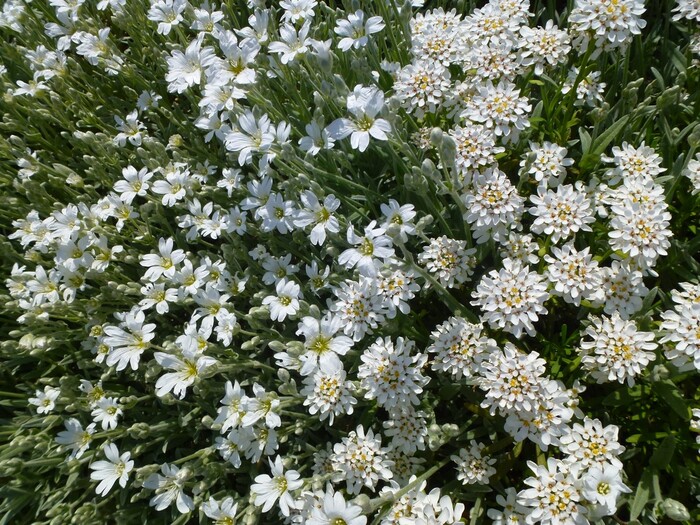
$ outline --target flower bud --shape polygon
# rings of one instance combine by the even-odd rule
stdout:
[[[284,343],[278,340],[273,340],[268,343],[269,348],[275,352],[282,352],[286,350],[286,347]]]
[[[34,347],[34,339],[35,339],[33,334],[25,334],[20,338],[19,345],[20,349],[24,350],[31,349]]]
[[[651,377],[653,382],[661,381],[668,378],[670,374],[669,370],[666,366],[662,364],[658,364],[653,367],[651,373]]]
[[[692,132],[689,135],[687,140],[690,147],[695,148],[700,148],[700,123],[694,127]]]
[[[148,436],[150,432],[150,428],[148,424],[143,422],[139,422],[134,424],[130,427],[127,430],[128,435],[133,439],[139,440],[144,439]]]
[[[372,512],[372,508],[370,500],[368,496],[364,494],[360,494],[353,500],[353,504],[360,506],[363,510],[363,512],[368,514]]]
[[[291,378],[289,371],[283,368],[279,368],[277,372],[278,377],[283,383],[287,383]]]
[[[687,509],[683,504],[676,500],[668,498],[661,503],[660,507],[667,517],[675,521],[686,521],[690,519],[690,515]]]
[[[422,232],[435,221],[432,215],[428,214],[419,219],[419,220],[416,224],[416,231],[418,232]]]
[[[168,149],[178,148],[182,146],[184,142],[182,137],[178,134],[177,134],[170,136],[168,142]]]
[[[444,134],[441,128],[435,126],[430,133],[430,142],[434,147],[439,148],[442,144],[444,138]]]

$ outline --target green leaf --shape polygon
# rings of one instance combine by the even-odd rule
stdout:
[[[630,506],[630,520],[635,520],[641,513],[650,498],[652,472],[650,468],[646,468],[642,476],[638,485],[632,502]]]
[[[652,387],[662,400],[668,404],[670,408],[682,418],[686,420],[690,420],[691,416],[689,408],[678,387],[670,380],[665,380],[654,383]]]
[[[626,386],[624,386],[605,397],[602,402],[604,406],[610,406],[614,407],[619,406],[625,406],[630,405],[636,402],[638,395],[632,395],[639,393],[639,388],[636,386],[631,389]]]
[[[580,164],[582,170],[590,168],[598,161],[600,156],[611,142],[618,136],[627,125],[629,121],[629,115],[623,117],[614,123],[592,142],[589,152],[582,157]]]
[[[676,446],[675,437],[672,435],[668,435],[654,452],[650,460],[650,465],[660,470],[666,468],[669,464],[673,455]]]
[[[583,156],[587,154],[592,144],[592,140],[591,136],[582,125],[579,129],[579,135],[581,143],[581,147]]]

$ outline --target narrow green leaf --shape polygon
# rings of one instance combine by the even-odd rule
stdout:
[[[650,460],[650,465],[660,470],[666,468],[669,464],[674,453],[676,444],[675,437],[672,435],[668,435],[655,451]]]
[[[654,383],[652,388],[659,396],[662,400],[668,404],[670,408],[682,418],[686,420],[690,420],[690,411],[688,406],[679,389],[672,381],[668,379]]]
[[[650,498],[652,473],[651,469],[647,468],[642,475],[639,485],[638,485],[632,502],[630,506],[630,520],[635,520],[641,513]]]
[[[629,121],[629,115],[623,117],[614,123],[600,135],[593,140],[589,152],[582,157],[581,162],[581,169],[587,169],[593,166],[598,161],[600,156],[608,146],[622,131],[627,125]]]

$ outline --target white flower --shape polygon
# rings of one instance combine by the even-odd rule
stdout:
[[[635,322],[621,319],[619,312],[614,312],[611,318],[605,318],[591,317],[591,325],[586,328],[585,335],[593,340],[585,340],[581,342],[582,362],[583,367],[591,372],[591,376],[599,382],[611,381],[626,382],[630,387],[635,385],[635,379],[650,362],[655,360],[656,356],[653,352],[658,346],[654,341],[654,333],[638,331]]]
[[[613,515],[617,510],[617,500],[621,493],[630,493],[631,489],[625,485],[622,481],[620,468],[606,463],[599,465],[595,465],[586,471],[582,478],[582,483],[581,494],[589,501],[604,508],[603,515]],[[601,513],[599,508],[597,514]]]
[[[672,310],[667,310],[661,314],[662,322],[661,326],[664,336],[660,339],[660,343],[674,343],[667,346],[665,352],[666,357],[679,367],[685,369],[688,364],[700,371],[700,304],[679,304]]]
[[[535,75],[542,75],[546,65],[553,66],[566,62],[571,48],[569,35],[565,30],[561,30],[555,25],[553,20],[548,20],[544,27],[534,27],[522,26],[520,30],[519,53],[518,57],[522,64],[528,66],[534,66]]]
[[[162,202],[164,206],[171,207],[184,198],[187,194],[191,193],[193,180],[188,169],[182,170],[180,166],[170,166],[165,171],[165,180],[158,180],[153,183],[152,188],[152,192],[158,195],[162,195]]]
[[[158,244],[159,250],[159,254],[148,254],[141,257],[141,265],[148,268],[144,275],[145,279],[154,282],[162,276],[168,279],[172,279],[177,269],[177,265],[185,259],[185,255],[184,250],[180,249],[173,250],[173,238],[160,238]]]
[[[157,34],[169,35],[172,26],[177,25],[183,20],[182,14],[188,5],[187,0],[155,0],[151,5],[147,15],[148,19],[158,23]]]
[[[421,264],[425,265],[429,272],[437,274],[438,283],[448,288],[453,288],[469,280],[472,275],[476,261],[475,257],[476,249],[466,247],[467,241],[451,239],[445,236],[430,239],[430,243],[423,248],[423,252],[418,255],[418,260]]]
[[[682,174],[690,180],[692,187],[691,195],[695,195],[700,193],[700,152],[694,157],[696,158],[689,161],[686,169],[683,170]],[[700,6],[698,9],[698,13],[700,13]]]
[[[321,362],[313,374],[306,377],[304,381],[305,387],[299,392],[306,397],[303,404],[309,407],[309,413],[313,415],[318,413],[321,421],[328,419],[329,425],[333,425],[335,416],[343,414],[352,414],[357,401],[352,394],[352,384],[346,380],[346,374],[339,360],[334,362],[329,360]]]
[[[391,126],[387,120],[377,117],[384,107],[384,93],[376,87],[357,85],[347,99],[347,110],[355,117],[351,119],[343,118],[335,120],[326,128],[330,136],[335,140],[340,140],[350,135],[352,148],[364,152],[369,144],[370,136],[378,140],[388,141],[387,133],[391,133]]]
[[[421,371],[427,360],[427,355],[419,353],[410,355],[415,345],[413,341],[398,336],[395,345],[390,337],[377,339],[361,356],[361,363],[358,369],[358,377],[361,381],[362,388],[366,390],[365,399],[376,399],[378,405],[388,409],[406,407],[410,405],[418,405],[420,401],[418,397],[423,391],[423,387],[429,382],[429,378],[422,375]]]
[[[286,200],[278,193],[271,193],[265,205],[264,211],[261,213],[263,217],[261,231],[268,232],[276,230],[282,234],[288,233],[294,229],[294,218],[296,215],[296,210],[292,201]]]
[[[425,351],[436,354],[432,361],[432,369],[437,371],[450,372],[457,381],[463,377],[469,378],[477,375],[481,360],[498,347],[495,340],[482,335],[483,326],[479,324],[473,324],[460,317],[451,317],[437,327],[430,335],[431,343]]]
[[[614,164],[614,168],[608,170],[606,173],[609,185],[615,185],[629,178],[638,177],[645,179],[653,179],[658,175],[667,170],[660,165],[664,161],[656,152],[653,148],[646,146],[643,141],[638,149],[625,142],[624,141],[621,147],[612,147],[613,158],[601,154],[601,160],[605,162]]]
[[[411,270],[405,271],[398,269],[391,270],[387,269],[380,276],[377,283],[377,291],[384,299],[383,303],[387,310],[387,318],[392,319],[397,316],[397,311],[405,315],[410,312],[410,307],[408,303],[421,288],[415,281],[415,272]]]
[[[281,426],[281,419],[279,413],[280,409],[280,401],[275,392],[269,392],[262,386],[254,382],[253,389],[254,397],[245,396],[241,401],[242,418],[240,423],[244,427],[251,427],[260,420],[264,420],[265,426],[269,429],[273,429]]]
[[[320,506],[313,509],[311,516],[305,523],[308,525],[366,525],[367,521],[366,517],[362,515],[362,507],[346,502],[341,492],[334,492],[330,486],[326,491]]]
[[[380,297],[377,293],[375,279],[360,277],[360,281],[344,281],[337,287],[332,289],[337,301],[329,300],[329,308],[341,322],[345,334],[352,337],[354,341],[360,341],[366,334],[379,326],[385,320],[386,310]]]
[[[536,218],[530,230],[535,233],[550,235],[553,243],[557,243],[568,238],[579,231],[592,231],[590,224],[595,222],[590,200],[585,192],[570,185],[557,186],[556,192],[543,186],[538,186],[537,195],[531,195],[530,200],[536,205],[528,210]]]
[[[385,218],[384,223],[380,225],[388,231],[395,224],[394,228],[398,227],[398,236],[403,242],[407,242],[409,235],[415,235],[415,225],[411,222],[416,215],[414,205],[410,204],[401,205],[394,199],[390,199],[388,203],[381,204],[380,209]]]
[[[233,385],[230,381],[226,381],[225,386],[225,394],[220,402],[222,406],[218,408],[217,416],[214,423],[221,425],[221,434],[225,433],[229,429],[237,427],[246,413],[242,405],[245,394],[237,380]]]
[[[470,183],[474,174],[482,169],[494,166],[496,162],[495,156],[505,151],[503,147],[495,145],[494,131],[480,124],[468,123],[465,127],[457,126],[448,132],[455,144],[456,148],[455,164],[458,170],[460,182],[465,185]]]
[[[684,18],[691,21],[700,22],[700,4],[698,4],[697,0],[676,0],[677,4],[672,11],[674,13],[672,20],[678,21]]]
[[[58,444],[71,448],[71,453],[68,459],[79,459],[89,447],[92,440],[92,436],[95,431],[95,423],[89,425],[83,430],[82,426],[78,420],[74,418],[70,418],[64,422],[66,430],[59,432],[55,440]]]
[[[207,517],[215,521],[215,523],[222,525],[233,525],[235,522],[238,505],[231,496],[227,497],[220,503],[217,500],[210,496],[209,500],[202,505],[202,509]]]
[[[45,386],[43,391],[39,390],[36,390],[35,395],[36,397],[29,398],[29,403],[37,407],[37,414],[46,414],[54,410],[56,400],[60,394],[60,389],[47,386]]]
[[[400,101],[408,113],[415,113],[418,118],[423,118],[426,113],[435,113],[450,92],[450,71],[439,62],[430,60],[421,60],[401,68],[394,86],[395,95]]]
[[[187,89],[192,86],[200,84],[203,70],[207,67],[212,64],[215,58],[214,50],[210,47],[201,48],[202,42],[201,33],[200,36],[188,45],[184,53],[178,50],[173,51],[171,55],[167,60],[168,66],[168,72],[166,76],[169,92],[183,93]]]
[[[393,464],[387,457],[388,450],[381,447],[381,436],[369,429],[365,435],[364,429],[360,424],[355,431],[351,431],[341,442],[334,445],[333,452],[331,459],[336,474],[335,478],[337,481],[344,480],[347,484],[347,490],[349,494],[359,494],[363,486],[373,491],[380,479],[387,481],[391,479],[393,475],[391,469]]]
[[[545,274],[548,279],[554,286],[554,295],[562,296],[567,303],[579,306],[582,299],[594,299],[598,300],[601,298],[600,287],[602,283],[602,274],[597,262],[593,259],[588,246],[579,252],[575,249],[573,242],[569,242],[561,248],[552,247],[551,252],[553,256],[545,255],[544,259],[548,264]]]
[[[156,383],[156,396],[162,397],[171,392],[182,400],[186,393],[187,388],[193,384],[198,377],[209,368],[219,363],[213,358],[205,356],[189,351],[183,351],[182,357],[162,352],[155,352],[154,357],[160,366],[173,371],[160,376]]]
[[[134,146],[141,146],[143,131],[145,129],[145,125],[138,120],[138,113],[136,109],[126,116],[125,120],[115,115],[114,118],[116,122],[119,132],[113,139],[114,143],[120,147],[124,147],[127,140]]]
[[[576,100],[573,105],[578,106],[587,105],[594,108],[604,101],[603,95],[606,84],[598,81],[601,75],[601,71],[591,71],[577,82],[580,71],[574,65],[569,71],[565,82],[562,88],[562,93],[569,93],[575,86]]]
[[[285,10],[282,16],[282,20],[294,23],[300,20],[306,20],[314,17],[314,8],[318,5],[316,0],[283,0],[278,4]]]
[[[177,301],[178,296],[177,289],[171,288],[165,289],[165,285],[161,283],[156,284],[148,283],[139,290],[146,297],[139,302],[139,305],[144,311],[154,306],[159,314],[163,314],[169,311],[169,303]]]
[[[391,438],[391,448],[395,453],[389,458],[394,461],[398,458],[404,455],[411,455],[415,454],[417,450],[425,450],[425,442],[428,435],[428,428],[426,420],[426,413],[415,409],[412,405],[405,405],[389,410],[389,418],[383,422],[386,435]],[[391,470],[395,475],[398,469],[394,468]]]
[[[496,501],[502,508],[502,510],[496,509],[488,509],[487,516],[493,521],[493,525],[525,525],[527,515],[529,514],[528,510],[517,502],[517,493],[514,488],[510,487],[505,489],[505,497],[501,495],[496,495]]]
[[[275,140],[275,128],[266,114],[257,119],[253,113],[248,110],[240,115],[238,119],[238,130],[232,131],[228,133],[224,141],[226,149],[230,151],[239,152],[238,161],[239,165],[249,164],[252,162],[253,152],[266,154]],[[271,188],[271,180],[264,178],[261,182],[255,181],[258,184],[262,184],[267,188],[268,196]],[[264,205],[266,201],[259,203],[258,207]],[[269,188],[265,183],[269,181]]]
[[[194,510],[194,503],[191,497],[184,493],[183,489],[185,481],[189,478],[190,474],[189,469],[181,469],[177,466],[164,463],[161,467],[161,471],[163,475],[156,473],[151,474],[143,483],[143,487],[155,491],[156,495],[151,498],[149,504],[159,511],[166,509],[174,501],[179,512],[184,514]]]
[[[144,324],[145,318],[143,311],[139,310],[130,312],[124,317],[123,325],[127,328],[111,326],[104,326],[105,335],[103,342],[111,348],[106,360],[109,366],[117,365],[117,371],[121,371],[129,364],[134,371],[138,369],[141,354],[149,346],[149,342],[156,336],[154,332],[156,325],[152,323]]]
[[[324,198],[323,203],[321,203],[315,193],[307,189],[300,197],[304,208],[297,211],[294,220],[294,225],[298,228],[303,228],[313,225],[310,235],[311,243],[315,245],[322,245],[325,241],[327,231],[333,233],[338,233],[340,228],[338,220],[334,213],[340,207],[340,200],[333,195],[329,195]]]
[[[373,16],[365,20],[365,15],[362,10],[358,10],[353,13],[350,13],[346,19],[339,19],[335,28],[335,33],[343,37],[338,44],[338,48],[343,51],[347,51],[351,48],[358,49],[367,45],[369,35],[379,32],[385,27],[383,20],[380,16]]]
[[[128,166],[122,170],[123,180],[117,181],[114,186],[114,191],[119,193],[122,201],[127,204],[131,204],[134,198],[137,196],[143,197],[147,195],[147,191],[149,187],[148,181],[154,176],[147,168],[143,168],[137,172],[136,168],[132,166]]]
[[[586,468],[598,465],[611,464],[618,468],[622,468],[622,464],[618,457],[626,448],[618,443],[619,428],[614,425],[603,426],[599,420],[585,417],[582,424],[574,423],[565,435],[560,438],[560,450],[568,455],[564,462]]]
[[[104,446],[103,451],[108,461],[101,460],[93,463],[89,466],[93,471],[90,475],[90,479],[100,481],[96,488],[96,493],[102,496],[106,496],[117,480],[122,488],[126,487],[129,475],[134,466],[134,461],[130,459],[130,452],[125,452],[120,455],[116,445],[109,443]]]
[[[574,43],[581,53],[585,52],[591,39],[595,42],[598,53],[603,50],[608,51],[616,48],[625,47],[629,44],[635,35],[640,35],[642,29],[646,26],[646,22],[641,16],[645,11],[644,0],[577,0],[569,16],[569,22],[572,33],[576,35]]]
[[[346,336],[337,334],[343,327],[343,323],[338,317],[328,314],[320,319],[309,316],[304,316],[298,326],[297,335],[303,335],[305,339],[304,345],[305,353],[300,356],[301,365],[300,374],[304,376],[312,375],[321,365],[333,366],[340,362],[339,356],[344,356],[353,346],[353,340]]]
[[[272,53],[277,53],[281,55],[280,60],[282,64],[287,64],[295,60],[297,56],[306,54],[309,45],[311,45],[311,40],[308,35],[312,23],[308,19],[298,31],[294,26],[287,23],[283,24],[279,30],[282,41],[276,41],[269,44],[269,51]]]
[[[299,285],[293,281],[284,278],[277,283],[276,288],[276,295],[266,296],[261,303],[264,305],[269,305],[271,320],[282,322],[286,317],[295,315],[300,306],[299,299],[301,295]]]
[[[627,254],[643,269],[652,268],[659,257],[667,255],[667,250],[671,245],[670,239],[673,234],[669,229],[672,216],[666,203],[662,202],[652,209],[642,203],[629,202],[629,200],[612,208],[609,237],[611,248]]]
[[[262,506],[262,512],[268,512],[279,498],[280,510],[284,516],[289,516],[291,512],[295,507],[295,503],[290,492],[299,489],[303,484],[303,480],[300,480],[300,474],[294,470],[288,470],[285,473],[281,457],[277,456],[274,463],[269,459],[272,476],[264,474],[258,475],[255,479],[255,483],[249,488],[254,496],[254,502],[256,506]]]
[[[481,124],[493,130],[496,135],[503,138],[504,142],[516,142],[521,131],[530,126],[528,115],[532,108],[526,97],[520,97],[520,91],[513,83],[503,80],[495,86],[490,82],[477,87],[477,93],[469,103],[461,116],[468,119]]]
[[[317,121],[313,121],[304,127],[307,135],[299,139],[299,145],[302,151],[307,152],[309,155],[314,156],[319,153],[321,149],[328,150],[333,149],[335,141],[330,135],[328,129],[322,129]]]
[[[529,336],[534,336],[536,332],[533,323],[539,319],[539,315],[548,313],[543,303],[549,298],[542,276],[535,272],[530,272],[528,266],[523,267],[521,262],[506,259],[502,261],[504,267],[500,271],[494,270],[483,276],[472,295],[474,299],[471,304],[475,306],[480,306],[484,312],[483,317],[490,325],[514,334],[517,338],[521,337],[524,329]]]
[[[489,478],[495,474],[496,470],[493,466],[496,462],[496,458],[491,458],[482,454],[486,444],[471,440],[469,450],[465,449],[460,449],[458,455],[452,455],[451,460],[455,462],[458,474],[457,478],[464,484],[488,484]]]
[[[112,397],[101,397],[94,406],[91,414],[95,423],[101,422],[102,430],[112,430],[116,428],[118,424],[118,417],[123,414],[122,408],[117,399]]]
[[[353,226],[349,224],[347,232],[347,242],[352,245],[357,246],[357,248],[350,248],[342,252],[338,258],[338,263],[348,269],[357,267],[361,275],[369,277],[373,277],[377,275],[379,267],[381,263],[379,259],[388,259],[394,255],[393,243],[390,237],[385,234],[385,229],[380,227],[376,227],[376,221],[372,221],[364,230],[364,236],[359,236],[356,234]]]
[[[513,186],[505,173],[496,168],[489,168],[474,177],[472,183],[472,189],[462,196],[467,211],[463,217],[473,228],[472,234],[478,244],[482,244],[492,239],[497,242],[504,241],[509,230],[516,227],[524,210],[524,199],[518,194],[517,189]]]
[[[517,502],[525,507],[531,508],[530,513],[527,517],[527,523],[535,523],[539,522],[545,525],[557,525],[561,524],[574,525],[587,525],[586,510],[584,506],[579,503],[582,498],[577,486],[577,480],[566,468],[561,461],[554,458],[548,458],[546,466],[540,466],[531,461],[526,462],[535,476],[526,479],[525,484],[531,487],[519,492]]]
[[[530,142],[530,151],[520,164],[522,173],[533,175],[536,181],[546,187],[556,187],[562,182],[566,174],[566,168],[574,163],[573,159],[566,157],[567,153],[567,149],[546,141],[541,144]]]

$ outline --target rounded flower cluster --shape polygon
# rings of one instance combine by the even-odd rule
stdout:
[[[482,318],[493,327],[497,327],[513,334],[520,339],[524,331],[531,336],[535,333],[534,323],[538,320],[540,315],[547,314],[547,308],[543,305],[549,297],[545,283],[541,276],[536,272],[530,271],[528,266],[523,266],[520,262],[505,258],[503,262],[503,268],[499,271],[493,270],[487,275],[482,278],[473,294],[474,300],[472,304],[481,308],[484,313]]]
[[[654,351],[657,347],[653,333],[638,331],[635,322],[628,320],[623,320],[616,311],[610,318],[605,317],[601,318],[593,317],[590,325],[584,334],[590,338],[581,342],[582,360],[583,367],[590,371],[592,377],[599,382],[614,381],[625,382],[630,386],[635,385],[635,377],[639,376],[647,365],[656,358]]]

